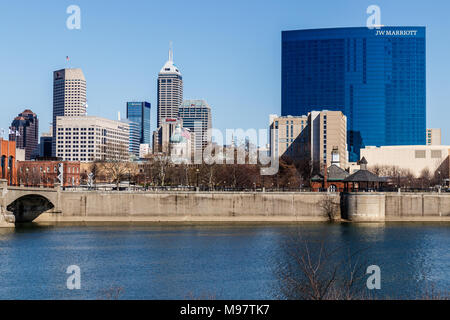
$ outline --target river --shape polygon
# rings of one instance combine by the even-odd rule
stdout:
[[[448,291],[450,287],[450,223],[416,223],[354,224],[302,223],[297,225],[269,224],[95,224],[28,225],[12,229],[0,228],[0,299],[101,299],[115,297],[122,299],[177,299],[202,298],[225,299],[273,299],[277,297],[277,278],[274,271],[281,258],[285,240],[294,232],[311,241],[326,239],[327,242],[354,249],[363,248],[368,263],[378,265],[381,271],[381,289],[376,291],[377,296],[391,298],[398,297],[415,298],[432,287],[439,291]],[[71,275],[66,272],[69,265],[79,266],[81,274],[81,290],[67,290],[66,280]]]

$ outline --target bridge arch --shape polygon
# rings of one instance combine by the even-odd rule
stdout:
[[[41,214],[46,211],[53,209],[55,206],[48,198],[42,195],[35,193],[31,193],[20,196],[16,199],[8,205],[7,205],[6,209],[14,214],[16,223],[26,222],[30,222],[37,218]]]

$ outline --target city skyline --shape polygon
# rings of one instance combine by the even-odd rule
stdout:
[[[168,31],[154,27],[161,19],[139,25],[132,23],[121,25],[114,31],[104,30],[107,19],[118,18],[121,10],[126,13],[128,9],[118,4],[111,4],[111,15],[102,14],[101,5],[80,1],[82,20],[81,30],[68,30],[65,26],[67,2],[57,6],[30,4],[32,10],[25,12],[14,9],[15,4],[11,4],[4,11],[12,14],[2,16],[3,23],[10,23],[12,27],[5,39],[19,48],[14,58],[7,53],[0,53],[0,60],[9,61],[4,70],[1,86],[7,89],[2,104],[5,116],[0,122],[0,127],[7,129],[8,123],[21,110],[28,108],[36,112],[41,120],[41,133],[48,129],[46,123],[51,122],[51,72],[66,67],[79,67],[84,71],[89,87],[88,93],[89,115],[101,115],[114,120],[118,111],[124,111],[125,101],[147,101],[156,105],[156,84],[157,73],[165,59],[169,41],[173,40],[175,60],[182,70],[185,83],[185,98],[203,98],[214,106],[213,120],[215,128],[267,128],[267,114],[281,112],[281,32],[285,30],[349,26],[364,26],[367,16],[365,10],[370,2],[347,1],[345,9],[327,1],[330,10],[323,12],[319,8],[323,3],[302,5],[287,1],[280,4],[261,4],[261,11],[267,14],[274,6],[292,10],[269,23],[259,20],[263,15],[255,13],[248,22],[241,22],[228,29],[220,25],[233,14],[227,6],[222,7],[223,14],[207,17],[219,19],[212,30],[199,29],[203,23],[194,22],[183,30],[179,28],[179,21]],[[448,44],[442,39],[449,23],[440,15],[449,5],[443,1],[432,9],[434,19],[420,16],[422,4],[418,2],[408,2],[408,9],[400,3],[392,4],[386,1],[379,1],[382,14],[382,23],[386,25],[427,25],[427,127],[442,128],[442,144],[448,144],[450,135],[445,128],[445,109],[449,93],[444,90],[448,66],[444,65]],[[128,49],[132,40],[146,39],[146,33],[150,32],[152,41],[144,45],[147,50],[132,51]],[[64,41],[54,50],[24,50],[32,45],[43,46],[59,39]],[[33,20],[27,18],[32,12],[38,13],[44,21],[32,30],[28,30]],[[161,3],[151,4],[138,2],[138,6],[151,12],[160,8]],[[223,5],[216,4],[202,8],[211,14]],[[151,130],[156,128],[156,108],[153,108]],[[107,33],[99,47],[96,39],[102,31]],[[37,44],[31,37],[43,38],[43,44]],[[137,31],[136,37],[129,40],[125,37]],[[250,2],[242,5],[243,9],[256,4]],[[195,3],[189,11],[199,9],[199,4]],[[174,5],[183,8],[185,4],[175,1]],[[111,52],[119,45],[127,48]],[[25,22],[19,27],[14,19]],[[208,38],[216,33],[218,38]],[[229,58],[237,52],[236,58]],[[66,62],[66,55],[71,59]],[[216,81],[209,81],[212,76]]]

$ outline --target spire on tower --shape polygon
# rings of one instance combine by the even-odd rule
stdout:
[[[173,45],[172,41],[170,41],[169,48],[169,59],[167,59],[171,62],[173,62]]]

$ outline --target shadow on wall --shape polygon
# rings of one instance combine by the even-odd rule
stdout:
[[[7,206],[7,210],[14,214],[16,223],[31,222],[44,212],[53,209],[54,205],[46,198],[40,195],[27,195],[19,198]]]

